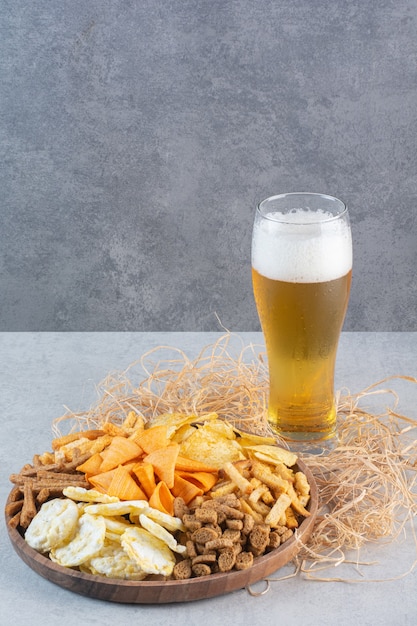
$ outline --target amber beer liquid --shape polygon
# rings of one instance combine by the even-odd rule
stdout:
[[[336,426],[336,411],[334,395],[334,374],[338,344],[348,304],[351,280],[352,260],[351,237],[348,216],[342,209],[343,218],[326,210],[296,208],[287,213],[278,210],[261,213],[260,203],[255,221],[252,245],[252,273],[254,294],[267,351],[270,383],[268,409],[268,418],[272,427],[280,436],[293,441],[313,441],[333,438]],[[305,194],[296,194],[304,196],[295,204],[302,206]]]

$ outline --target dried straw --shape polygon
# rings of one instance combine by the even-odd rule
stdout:
[[[265,405],[267,370],[261,354],[255,355],[255,345],[245,346],[240,338],[232,336],[240,345],[234,348],[233,353],[239,350],[237,358],[231,354],[232,334],[223,335],[216,343],[203,349],[195,359],[191,360],[182,350],[168,346],[160,346],[144,354],[139,361],[132,364],[123,372],[110,374],[97,388],[98,402],[87,411],[79,413],[68,412],[53,423],[55,433],[60,435],[60,425],[70,420],[72,424],[72,430],[83,430],[89,428],[99,428],[102,423],[108,421],[121,424],[129,411],[133,410],[148,421],[163,413],[177,413],[201,415],[213,412],[240,428],[267,435],[272,435],[265,417]],[[139,367],[139,374],[134,370]]]
[[[304,460],[312,471],[317,483],[320,500],[319,513],[311,539],[298,555],[297,566],[309,579],[357,582],[364,580],[362,573],[353,578],[325,577],[318,573],[329,567],[351,562],[349,557],[354,549],[357,554],[356,561],[352,561],[356,571],[359,565],[359,549],[373,543],[391,543],[411,532],[415,553],[410,555],[411,565],[393,579],[399,578],[413,570],[417,564],[417,541],[415,527],[415,518],[417,511],[417,420],[400,414],[388,405],[381,413],[375,414],[361,407],[362,402],[376,396],[390,396],[396,406],[400,398],[392,389],[380,388],[384,384],[398,380],[417,383],[417,379],[409,376],[393,376],[376,383],[356,395],[347,394],[340,397],[338,405],[338,444],[332,452],[326,456],[304,455]]]
[[[345,390],[338,393],[338,445],[325,456],[303,455],[317,482],[320,497],[319,512],[313,534],[307,545],[303,545],[294,563],[295,575],[301,573],[309,580],[363,580],[363,574],[355,578],[325,577],[322,570],[351,562],[357,570],[360,560],[352,560],[351,554],[372,543],[391,542],[411,531],[416,551],[412,563],[398,578],[417,566],[417,542],[414,524],[417,510],[417,420],[397,413],[398,394],[383,385],[396,379],[417,384],[417,379],[409,376],[393,376],[354,395]],[[60,426],[69,422],[74,430],[97,428],[107,421],[120,424],[131,409],[149,421],[163,413],[180,413],[200,415],[213,412],[242,429],[265,435],[272,435],[266,419],[266,407],[268,387],[268,374],[261,348],[253,345],[246,346],[239,337],[227,333],[212,345],[205,348],[191,361],[182,350],[163,345],[149,352],[123,372],[110,375],[97,387],[98,400],[89,410],[79,413],[68,412],[53,423],[56,434],[60,434]],[[363,407],[363,402],[388,397],[392,405],[377,413]]]

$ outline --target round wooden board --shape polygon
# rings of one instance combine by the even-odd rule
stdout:
[[[293,536],[278,548],[263,556],[255,558],[253,566],[246,570],[215,574],[183,581],[170,580],[166,581],[128,581],[91,575],[57,565],[48,558],[32,549],[26,542],[18,530],[10,527],[7,514],[6,523],[10,540],[17,554],[34,571],[51,582],[78,594],[102,600],[122,603],[145,604],[153,604],[187,602],[223,595],[249,586],[267,577],[292,560],[312,533],[318,509],[318,499],[317,486],[311,471],[299,460],[297,465],[306,475],[311,487],[311,496],[308,508],[311,515],[304,519],[297,531],[297,539]]]

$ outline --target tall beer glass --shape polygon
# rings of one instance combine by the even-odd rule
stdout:
[[[344,203],[331,196],[307,193],[291,193],[269,197],[257,206],[252,239],[252,275],[255,300],[265,341],[269,372],[269,390],[268,419],[274,431],[283,438],[293,442],[314,442],[333,439],[336,428],[336,410],[334,394],[334,376],[337,348],[349,300],[352,268],[352,244],[348,210]]]

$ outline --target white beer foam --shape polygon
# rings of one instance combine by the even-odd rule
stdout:
[[[317,213],[298,208],[288,216],[281,213],[275,213],[270,216],[274,219],[256,219],[254,227],[252,250],[252,266],[261,274],[271,279],[292,282],[325,282],[339,278],[347,274],[352,269],[352,247],[350,227],[343,219],[331,219],[332,215],[328,214],[329,220],[317,223]],[[291,224],[286,221],[290,216]]]

